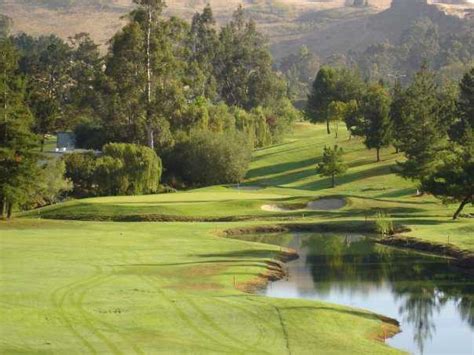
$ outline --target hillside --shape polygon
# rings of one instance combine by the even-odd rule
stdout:
[[[363,50],[369,45],[386,39],[394,33],[392,27],[386,28],[372,25],[381,21],[398,21],[412,14],[411,10],[399,12],[382,12],[390,7],[390,0],[371,0],[368,7],[357,7],[347,6],[347,0],[314,1],[304,0],[275,0],[269,1],[245,1],[243,5],[248,14],[255,19],[260,30],[267,35],[271,42],[274,55],[280,57],[296,51],[303,43],[311,48],[321,57],[326,57],[336,53],[344,53],[350,50]],[[17,32],[25,32],[35,35],[54,33],[64,38],[80,32],[89,32],[96,41],[104,46],[110,38],[122,25],[124,20],[120,18],[132,9],[131,0],[97,0],[83,1],[47,0],[40,2],[9,0],[0,0],[1,12],[14,20],[13,30]],[[200,0],[176,0],[168,2],[166,13],[170,15],[178,15],[189,19],[196,11],[200,11],[207,2]],[[237,0],[224,1],[220,0],[210,1],[219,24],[225,22],[241,2]],[[444,17],[445,12],[463,16],[474,4],[443,4],[432,5],[431,12],[435,11],[438,17]],[[402,24],[394,31],[397,33],[404,29]],[[376,16],[382,11],[381,17]]]

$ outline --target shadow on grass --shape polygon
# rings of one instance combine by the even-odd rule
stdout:
[[[263,175],[267,175],[287,172],[293,170],[306,168],[310,166],[316,167],[317,161],[319,160],[315,158],[305,159],[305,160],[289,162],[285,163],[277,164],[249,170],[246,177],[248,179],[259,177]],[[262,179],[266,179],[263,176]]]

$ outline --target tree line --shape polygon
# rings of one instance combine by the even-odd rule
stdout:
[[[446,202],[459,202],[459,207],[452,218],[456,219],[467,204],[473,203],[474,185],[474,67],[467,71],[457,86],[437,84],[435,74],[423,64],[410,83],[404,87],[398,79],[392,87],[382,82],[372,82],[364,81],[358,71],[354,71],[346,68],[322,67],[318,73],[312,87],[306,108],[306,115],[312,122],[325,122],[328,134],[337,134],[338,122],[344,122],[351,135],[362,137],[366,148],[376,150],[376,160],[380,161],[380,150],[391,145],[399,152],[403,153],[406,159],[397,163],[395,170],[399,175],[417,182],[421,192],[431,193]],[[344,173],[346,169],[341,148],[336,146],[324,148],[323,160],[318,167],[319,173],[332,177],[333,185],[335,176]]]
[[[135,0],[136,7],[128,16],[127,24],[111,39],[107,53],[103,55],[88,34],[80,33],[66,41],[54,35],[35,37],[24,34],[1,37],[1,97],[0,168],[2,172],[0,199],[3,213],[10,214],[13,208],[26,208],[43,204],[32,201],[31,192],[22,196],[18,191],[26,191],[32,176],[39,181],[37,169],[48,170],[46,166],[54,163],[41,154],[49,136],[59,131],[74,131],[78,148],[102,150],[101,154],[67,154],[57,165],[58,183],[56,195],[71,189],[70,180],[75,184],[71,194],[79,196],[157,192],[161,175],[167,184],[178,187],[216,183],[237,183],[246,173],[252,149],[280,141],[299,114],[288,98],[285,80],[275,71],[266,40],[257,30],[254,22],[246,18],[240,6],[228,23],[218,29],[210,5],[195,15],[190,23],[176,17],[166,17],[161,14],[166,4],[159,0]],[[107,154],[112,150],[126,152],[128,161],[142,161],[137,166],[146,170],[153,165],[157,170],[152,176],[155,182],[148,181],[150,175],[144,174],[134,180],[132,171],[122,168],[125,157]],[[139,147],[146,147],[154,153],[155,158]],[[205,174],[198,168],[206,166]]]

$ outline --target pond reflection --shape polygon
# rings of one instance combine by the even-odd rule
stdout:
[[[473,277],[455,268],[448,259],[379,245],[373,242],[373,237],[360,235],[320,234],[310,234],[263,235],[239,237],[241,239],[282,245],[296,249],[301,258],[288,263],[289,278],[272,283],[265,292],[267,296],[316,299],[368,309],[400,320],[402,332],[387,341],[391,345],[413,353],[428,354],[474,354],[474,282]]]

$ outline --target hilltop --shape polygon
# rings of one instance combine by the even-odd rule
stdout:
[[[315,1],[302,0],[253,0],[243,2],[244,9],[257,23],[259,28],[270,40],[274,55],[278,58],[296,50],[304,44],[311,48],[318,56],[325,57],[351,50],[363,50],[371,44],[384,40],[404,30],[403,20],[394,30],[393,26],[383,27],[376,24],[387,22],[392,23],[414,15],[421,16],[428,15],[443,23],[447,13],[464,16],[474,5],[470,4],[439,4],[431,5],[409,1],[408,5],[413,4],[418,10],[413,11],[412,7],[399,11],[404,6],[398,6],[398,10],[390,9],[391,0],[369,0],[369,6],[353,6],[350,2],[343,0]],[[91,0],[87,1],[59,0],[44,0],[40,2],[8,0],[0,0],[1,12],[13,19],[15,32],[24,32],[34,35],[54,33],[65,38],[80,32],[89,32],[96,41],[105,47],[109,39],[124,24],[123,16],[133,8],[132,0]],[[190,19],[195,12],[201,10],[208,1],[198,0],[176,0],[168,2],[166,13]],[[213,0],[209,2],[213,8],[218,23],[225,23],[240,3],[240,0]],[[407,3],[399,0],[393,3]]]

